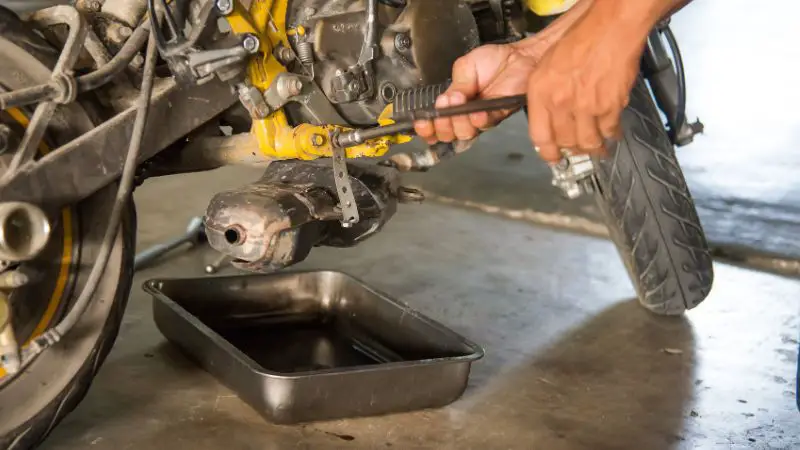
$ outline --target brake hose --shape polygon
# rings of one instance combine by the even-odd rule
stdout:
[[[22,351],[21,371],[47,348],[56,343],[72,329],[86,310],[104,273],[120,228],[121,220],[132,194],[138,159],[145,130],[153,88],[156,62],[158,54],[154,32],[151,30],[146,52],[141,92],[137,102],[137,110],[130,142],[116,196],[102,243],[85,285],[72,308],[60,323],[36,338]]]
[[[150,25],[146,20],[138,27],[116,55],[107,63],[93,72],[74,78],[78,93],[86,92],[101,87],[112,80],[129,65],[145,43],[150,33]],[[28,105],[56,99],[61,91],[62,87],[52,83],[47,83],[0,94],[0,110]]]
[[[669,25],[665,25],[661,30],[673,55],[676,70],[678,95],[676,109],[674,127],[671,131],[672,142],[676,142],[678,135],[686,121],[686,102],[687,100],[685,72],[681,53],[675,36]]]

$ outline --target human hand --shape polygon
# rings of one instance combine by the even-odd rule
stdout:
[[[620,119],[623,109],[627,106],[630,93],[639,71],[639,62],[644,46],[645,33],[629,27],[616,26],[601,14],[589,13],[569,30],[544,56],[530,76],[527,90],[529,127],[530,136],[542,158],[552,164],[562,159],[561,149],[568,149],[574,153],[605,155],[605,140],[617,140],[620,135]]]
[[[550,46],[552,41],[543,37],[532,37],[516,43],[497,45],[485,45],[474,50],[456,61],[453,68],[451,87],[436,100],[436,108],[459,105],[477,98],[494,98],[521,94],[526,91],[529,77],[542,55]],[[415,125],[417,134],[431,144],[438,142],[467,141],[476,137],[479,131],[490,128],[509,116],[513,111],[476,112],[466,116],[436,119],[432,121],[417,121]]]

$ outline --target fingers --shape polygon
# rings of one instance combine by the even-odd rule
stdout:
[[[445,94],[456,93],[460,93],[464,96],[465,100],[477,96],[480,91],[480,83],[476,57],[474,53],[470,53],[456,60],[452,69],[452,83]]]
[[[462,141],[467,141],[476,137],[478,133],[478,129],[473,125],[469,116],[456,116],[452,118],[452,125],[455,138]],[[466,103],[467,98],[462,92],[455,91],[448,95],[450,106],[460,105]]]
[[[429,144],[434,144],[437,140],[434,125],[432,121],[426,120],[415,121],[415,130],[418,136],[424,140]]]
[[[532,141],[541,158],[550,163],[554,163],[559,161],[561,157],[559,146],[556,144],[553,129],[551,123],[551,116],[549,111],[542,101],[535,101],[535,96],[529,96],[528,114],[529,124],[529,132]]]
[[[433,121],[436,132],[436,137],[439,142],[452,142],[455,138],[452,118],[438,118]],[[445,108],[451,106],[449,95],[443,93],[437,100],[435,104],[436,108]]]
[[[576,145],[578,149],[590,153],[602,153],[603,149],[603,139],[601,135],[596,117],[590,114],[580,113],[575,118]]]

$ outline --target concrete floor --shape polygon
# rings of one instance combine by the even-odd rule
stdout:
[[[120,337],[84,402],[53,432],[43,449],[272,449],[295,448],[332,449],[354,448],[599,449],[661,449],[800,448],[800,425],[794,399],[799,320],[797,298],[800,293],[798,281],[718,264],[716,285],[708,301],[685,318],[665,319],[646,314],[632,299],[634,294],[610,242],[553,231],[464,209],[432,204],[403,207],[384,233],[352,250],[317,249],[303,266],[342,269],[399,298],[484,346],[487,357],[475,364],[468,389],[458,402],[439,410],[293,426],[270,425],[206,373],[197,368],[159,334],[151,320],[150,301],[137,286],[151,277],[199,275],[210,254],[204,251],[189,252],[138,275]],[[206,197],[216,190],[239,185],[258,172],[226,168],[218,172],[150,181],[138,192],[141,247],[180,232],[188,218],[204,209]]]
[[[137,286],[150,277],[199,275],[212,254],[202,251],[188,253],[138,275],[120,337],[85,401],[52,434],[44,449],[239,449],[328,448],[625,449],[800,449],[800,424],[795,406],[800,284],[796,281],[718,263],[714,290],[706,303],[683,319],[659,319],[641,310],[610,242],[554,231],[465,209],[433,204],[404,207],[384,233],[354,250],[317,249],[303,266],[343,269],[381,288],[481,344],[488,354],[475,365],[469,387],[460,401],[440,410],[291,427],[270,425],[163,339],[151,321],[150,301]],[[708,132],[679,154],[709,237],[718,244],[800,258],[797,235],[800,218],[800,189],[795,174],[800,158],[797,148],[800,115],[784,113],[800,99],[793,80],[798,58],[797,3],[773,0],[756,8],[744,0],[708,0],[696,2],[674,20],[688,70],[690,117],[701,116]],[[546,169],[531,154],[523,122],[514,118],[464,156],[412,181],[439,195],[488,206],[537,221],[596,232],[596,213],[588,202],[565,203],[553,195]],[[211,193],[255,178],[258,172],[230,168],[220,172],[150,181],[138,192],[141,248],[180,232],[190,217],[202,212]]]

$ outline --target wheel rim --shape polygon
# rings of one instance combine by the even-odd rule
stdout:
[[[50,241],[40,255],[32,261],[20,265],[19,270],[27,274],[33,274],[35,282],[31,285],[16,289],[11,294],[9,298],[17,341],[26,344],[55,324],[67,309],[65,303],[73,283],[75,272],[76,253],[80,243],[76,231],[78,229],[77,216],[70,206],[50,215],[56,225],[53,229]],[[17,108],[0,111],[0,122],[20,131],[24,131],[29,126],[29,115]],[[50,146],[44,141],[39,144],[38,153],[40,157],[45,155],[51,151]],[[0,366],[0,377],[6,376],[6,371]]]

